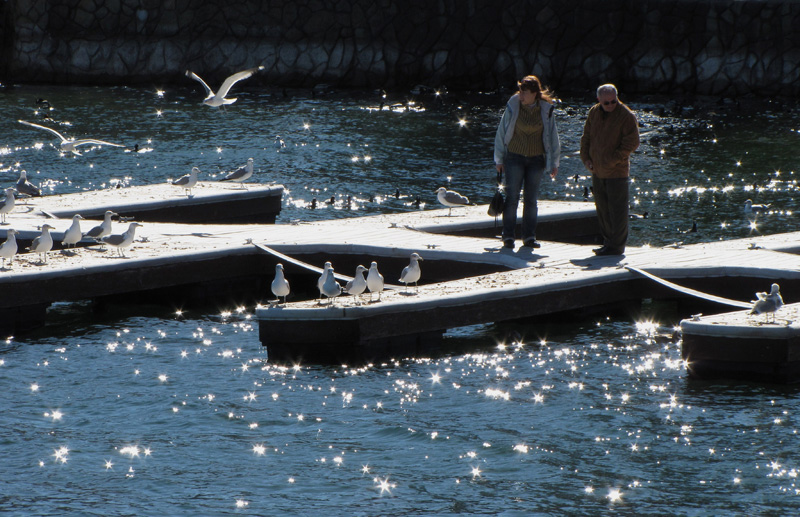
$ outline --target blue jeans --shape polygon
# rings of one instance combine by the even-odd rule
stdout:
[[[504,162],[504,170],[506,178],[506,197],[503,215],[503,221],[502,240],[514,240],[517,216],[517,211],[521,193],[524,186],[522,226],[522,239],[524,243],[535,239],[538,211],[537,201],[539,186],[543,177],[545,162],[544,155],[533,157],[525,157],[521,155],[508,152]]]

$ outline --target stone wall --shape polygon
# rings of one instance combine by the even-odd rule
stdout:
[[[2,59],[0,81],[19,83],[42,82],[89,84],[185,83],[184,71],[188,68],[215,82],[231,72],[261,64],[267,68],[251,82],[278,86],[309,87],[319,83],[358,88],[397,88],[415,85],[446,86],[451,90],[511,87],[519,77],[533,72],[561,93],[586,91],[605,81],[614,82],[626,91],[726,95],[797,95],[800,90],[800,3],[794,0],[274,0],[4,0],[1,20]]]

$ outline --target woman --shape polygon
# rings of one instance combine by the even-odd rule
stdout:
[[[518,82],[518,92],[509,99],[496,133],[494,155],[497,173],[505,173],[506,187],[506,199],[503,214],[502,240],[505,248],[513,249],[515,245],[515,233],[518,203],[524,186],[522,230],[523,247],[540,248],[540,244],[536,241],[537,207],[538,188],[545,170],[549,171],[552,179],[557,175],[560,158],[560,144],[554,115],[553,94],[542,87],[539,78],[531,74]]]

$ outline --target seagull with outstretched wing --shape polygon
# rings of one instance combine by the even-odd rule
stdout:
[[[259,67],[253,68],[236,73],[226,78],[221,85],[219,90],[215,93],[201,77],[189,70],[185,71],[185,75],[201,83],[206,90],[207,96],[202,102],[208,106],[217,107],[229,104],[236,102],[237,98],[225,98],[235,83],[248,78],[257,72],[264,69],[264,65]]]
[[[77,155],[81,155],[75,148],[79,146],[92,144],[99,145],[108,145],[116,147],[126,147],[122,145],[96,139],[81,139],[67,138],[57,131],[51,128],[21,120],[17,121],[23,124],[48,131],[58,137],[61,141],[60,145],[61,151],[65,153],[70,152]]]

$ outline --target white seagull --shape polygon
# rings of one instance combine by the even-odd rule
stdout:
[[[271,291],[278,299],[283,296],[283,303],[286,303],[286,298],[290,292],[290,286],[284,275],[284,266],[279,262],[275,267],[275,277],[271,284]]]
[[[774,315],[777,310],[783,306],[783,301],[779,291],[780,289],[779,284],[773,283],[771,286],[771,290],[769,293],[761,292],[756,293],[757,300],[752,301],[753,305],[750,314],[766,314],[765,321],[769,321],[770,314],[772,316],[772,320],[774,323]]]
[[[81,241],[83,237],[80,226],[80,220],[84,218],[79,214],[75,214],[72,219],[72,224],[65,232],[61,242],[63,247],[74,247],[77,243]]]
[[[360,295],[367,289],[367,282],[363,274],[367,271],[367,268],[362,265],[358,265],[353,279],[347,282],[344,291],[352,295],[356,296],[360,299]]]
[[[32,197],[37,197],[42,196],[41,189],[30,182],[27,178],[27,174],[25,170],[21,170],[19,178],[16,184],[16,189],[18,193],[24,195]]]
[[[41,263],[46,263],[46,256],[47,252],[51,251],[53,246],[53,239],[49,231],[55,228],[46,223],[41,226],[41,234],[33,240],[29,250],[34,253],[39,253],[41,258]]]
[[[330,304],[333,304],[333,299],[341,294],[342,290],[341,286],[336,281],[333,268],[332,267],[327,270],[327,274],[324,282],[322,286],[322,294],[330,299]]]
[[[379,272],[377,262],[373,261],[371,264],[366,280],[367,286],[370,292],[370,299],[372,299],[372,293],[377,292],[380,300],[382,290],[384,289],[384,277]]]
[[[192,189],[197,183],[198,179],[197,175],[201,172],[199,168],[193,167],[189,173],[171,182],[172,185],[183,187],[188,197],[191,197],[191,193]]]
[[[110,210],[107,210],[104,215],[104,219],[101,224],[92,228],[84,234],[84,237],[99,240],[108,235],[111,234],[112,226],[111,217],[119,215]]]
[[[116,147],[124,147],[124,145],[109,142],[95,139],[83,139],[77,140],[73,138],[67,138],[57,131],[51,128],[21,120],[17,121],[21,123],[33,127],[39,128],[50,132],[61,139],[60,147],[63,153],[71,152],[77,155],[81,154],[75,149],[77,146],[90,144],[103,145],[108,145]]]
[[[0,206],[0,217],[2,221],[2,224],[7,224],[7,215],[13,210],[15,205],[14,188],[5,188],[6,195],[4,200]]]
[[[225,98],[234,84],[241,80],[249,78],[255,73],[264,69],[264,65],[254,68],[235,73],[224,80],[217,94],[212,90],[203,79],[193,72],[189,70],[186,71],[185,75],[201,83],[206,90],[207,96],[203,101],[204,104],[213,107],[218,107],[222,105],[227,105],[236,102],[237,98]]]
[[[744,211],[747,217],[751,219],[757,215],[767,213],[769,210],[770,204],[753,204],[752,200],[746,199],[744,206]]]
[[[5,269],[5,260],[9,259],[10,263],[13,263],[13,258],[18,250],[18,246],[16,240],[17,231],[10,228],[6,230],[7,239],[0,247],[0,256],[2,259],[2,269]]]
[[[135,229],[142,226],[140,223],[132,222],[124,233],[120,234],[113,234],[105,236],[101,240],[105,243],[117,248],[118,253],[120,257],[124,257],[124,249],[131,246],[135,237]]]
[[[318,290],[320,294],[319,298],[320,304],[323,297],[323,287],[327,278],[329,270],[332,270],[332,262],[325,262],[323,267],[323,271],[321,275],[318,280],[317,284]]]
[[[246,165],[242,166],[235,170],[228,173],[221,181],[235,181],[240,182],[241,188],[246,188],[243,182],[248,179],[253,175],[253,158],[248,158]]]
[[[436,192],[438,201],[449,208],[448,216],[452,215],[451,214],[452,207],[464,206],[469,205],[469,199],[455,191],[448,190],[444,187],[439,187]]]
[[[421,270],[418,261],[422,261],[423,259],[420,255],[415,252],[410,255],[410,264],[404,268],[400,276],[400,282],[404,283],[407,291],[408,283],[415,283],[415,289],[418,287],[417,284],[421,276]]]

